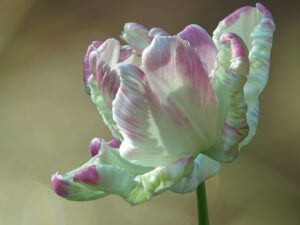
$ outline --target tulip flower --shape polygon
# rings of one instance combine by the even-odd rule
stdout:
[[[149,200],[155,195],[168,190],[178,193],[186,193],[194,191],[200,184],[217,173],[221,168],[221,163],[229,162],[235,159],[241,148],[249,143],[255,134],[259,115],[259,95],[267,83],[273,32],[275,27],[271,14],[264,6],[258,3],[255,7],[244,7],[235,11],[219,23],[212,37],[199,25],[189,25],[176,35],[171,35],[159,28],[148,29],[142,25],[134,23],[126,23],[121,37],[128,45],[121,46],[118,40],[111,38],[104,41],[95,41],[88,47],[83,66],[83,77],[85,88],[114,138],[108,142],[100,138],[93,138],[89,147],[92,158],[81,167],[61,175],[57,173],[52,176],[52,185],[55,192],[64,198],[81,201],[96,199],[112,194],[118,195],[133,205],[139,204]]]

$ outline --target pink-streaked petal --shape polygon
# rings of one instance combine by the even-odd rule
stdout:
[[[52,176],[51,182],[53,190],[60,196],[70,200],[81,201],[93,200],[96,199],[101,198],[108,195],[110,193],[107,193],[101,190],[97,190],[97,191],[94,189],[96,184],[92,182],[92,180],[85,178],[79,176],[81,175],[79,175],[81,171],[77,171],[78,175],[77,176],[78,180],[74,181],[73,177],[71,172],[61,175],[57,173]]]
[[[123,65],[119,67],[121,78],[121,85],[116,98],[113,104],[113,113],[114,119],[117,123],[122,135],[124,139],[119,149],[121,156],[133,163],[148,166],[155,166],[152,164],[161,165],[165,164],[166,157],[163,157],[163,150],[161,146],[158,146],[156,139],[152,135],[151,129],[155,129],[152,125],[151,113],[147,104],[146,90],[144,81],[145,77],[144,73],[137,67],[132,65]]]
[[[114,138],[122,141],[122,137],[120,134],[112,117],[112,103],[119,87],[120,81],[119,77],[115,69],[119,58],[120,52],[120,45],[118,41],[114,39],[108,39],[98,48],[90,52],[89,59],[89,64],[91,75],[88,80],[87,85],[93,102],[96,106],[98,111],[102,117],[105,123],[110,130]]]
[[[150,166],[165,165],[187,154],[196,155],[201,151],[206,151],[213,145],[216,138],[217,99],[212,88],[208,77],[199,57],[188,44],[188,43],[176,37],[155,37],[151,45],[144,51],[142,59],[142,68],[146,72],[146,76],[139,68],[129,65],[120,67],[121,85],[116,98],[113,104],[113,115],[120,129],[124,139],[120,147],[120,152],[123,157],[132,162],[137,164]]]
[[[249,129],[246,116],[247,108],[243,90],[245,82],[246,83],[249,72],[249,65],[248,52],[246,47],[242,40],[235,34],[231,33],[225,33],[219,38],[222,46],[219,50],[217,58],[217,66],[213,73],[213,85],[219,97],[220,106],[219,119],[222,126],[222,131],[221,135],[222,137],[221,144],[211,151],[208,154],[213,158],[220,161],[231,161],[236,156],[239,143],[247,136]]]
[[[166,144],[168,139],[174,142],[170,146],[166,145],[168,150],[166,151],[173,151],[179,155],[186,151],[190,151],[191,154],[196,155],[200,152],[208,150],[214,143],[216,136],[216,120],[218,108],[218,101],[210,83],[208,76],[198,55],[188,43],[176,37],[158,37],[153,40],[151,45],[144,51],[142,65],[143,69],[147,75],[147,81],[150,91],[150,104],[152,108],[154,116],[158,123],[167,123],[168,130],[177,130],[176,134],[171,131],[169,136],[163,133],[168,133],[167,129],[161,131],[161,135],[166,136],[164,141]],[[175,147],[179,152],[170,149],[175,144],[179,145]],[[190,150],[178,150],[186,148]]]
[[[112,101],[113,101],[115,97],[120,84],[120,80],[116,70],[111,68],[109,65],[100,59],[98,61],[93,68],[93,73],[92,80],[95,80],[97,84],[97,87],[99,91],[99,93],[104,101],[106,106],[107,107],[111,110],[112,105]]]
[[[271,14],[266,7],[257,2],[256,7],[246,6],[236,10],[220,22],[218,26],[214,32],[213,37],[214,41],[217,46],[219,45],[219,37],[224,33],[230,32],[235,33],[240,36],[245,43],[250,52],[252,46],[251,42],[253,41],[251,34],[254,30],[260,24],[267,27],[271,30],[274,30],[274,22]]]
[[[189,25],[182,30],[178,35],[181,38],[189,42],[192,47],[199,55],[203,64],[205,67],[208,74],[209,76],[214,66],[215,68],[215,59],[217,54],[217,50],[215,45],[210,36],[203,28],[197,25],[193,24]]]
[[[112,147],[103,140],[100,140],[101,143],[99,153],[82,166],[76,169],[61,175],[57,173],[52,176],[51,182],[54,191],[59,195],[70,200],[83,201],[101,198],[111,193],[120,195],[126,199],[130,194],[131,190],[134,189],[135,185],[139,185],[139,183],[133,179],[138,175],[144,174],[150,172],[153,168],[139,166],[131,163],[123,159],[120,155],[118,149]],[[142,188],[140,191],[144,191]]]
[[[89,57],[89,65],[91,74],[98,80],[102,80],[102,78],[107,69],[102,67],[105,65],[106,67],[106,65],[110,68],[111,68],[115,67],[119,59],[120,53],[120,45],[118,41],[114,39],[109,39],[104,42],[104,43],[100,45],[100,47],[90,52]]]
[[[91,67],[89,58],[92,51],[96,51],[103,43],[102,41],[93,41],[89,47],[88,48],[85,56],[83,62],[83,80],[86,91],[90,94],[87,83],[88,80],[91,75]]]
[[[168,164],[169,161],[172,161],[175,157],[163,156],[163,148],[157,142],[157,135],[159,135],[152,118],[152,114],[147,103],[145,79],[145,75],[138,67],[131,65],[123,65],[119,67],[121,78],[121,85],[116,98],[113,104],[113,114],[115,121],[116,121],[124,139],[119,149],[121,156],[133,163],[148,166],[156,166]],[[166,158],[171,159],[166,163]],[[154,131],[156,136],[152,136]]]
[[[144,26],[143,25],[131,22],[132,23],[126,23],[124,27],[124,30],[121,36],[121,38],[125,41],[135,50],[138,55],[141,55],[144,49],[151,43],[151,39],[148,34],[148,29]]]
[[[247,6],[237,10],[220,22],[217,28],[214,32],[213,39],[218,48],[221,44],[220,39],[221,35],[227,32],[233,32],[240,36],[245,43],[249,51],[250,69],[248,79],[245,85],[244,90],[245,100],[248,106],[247,115],[247,120],[249,127],[249,132],[247,137],[242,142],[239,147],[240,148],[250,142],[254,135],[258,123],[259,111],[259,103],[258,99],[268,80],[269,73],[270,55],[272,45],[273,33],[275,29],[275,25],[271,14],[266,7],[257,2],[256,7],[251,7]]]
[[[111,68],[106,64],[102,62],[98,65],[96,76],[91,76],[88,82],[91,98],[93,102],[96,106],[99,113],[101,115],[104,122],[111,132],[114,138],[121,140],[123,139],[120,133],[112,116],[112,103],[116,95],[116,93],[119,87],[119,81],[120,83],[119,77],[115,70],[111,70]]]
[[[109,39],[108,39],[102,44],[99,47],[95,52],[97,55],[97,59],[106,62],[108,65],[113,66],[118,62],[120,53],[120,44],[118,40],[111,38]],[[91,57],[90,60],[92,60]]]
[[[113,113],[114,119],[117,123],[120,129],[123,136],[130,138],[137,138],[140,136],[144,136],[136,127],[138,124],[139,126],[146,122],[147,114],[147,109],[145,104],[144,85],[143,81],[144,73],[137,67],[133,65],[119,65],[119,71],[121,79],[121,85],[117,94],[116,98],[113,103]],[[137,118],[132,117],[133,113]],[[124,140],[120,146],[124,145]]]
[[[149,31],[149,36],[153,38],[153,37],[160,36],[170,36],[164,29],[157,27],[153,28]]]
[[[221,43],[225,44],[230,45],[231,51],[231,56],[228,75],[224,78],[228,86],[230,86],[228,96],[228,103],[229,105],[227,115],[224,122],[222,133],[224,152],[228,151],[242,141],[248,133],[249,128],[247,123],[246,116],[247,107],[244,96],[243,89],[245,83],[247,79],[247,75],[249,74],[249,65],[248,52],[246,47],[242,41],[237,35],[231,33],[227,33],[221,36]]]
[[[96,79],[98,83],[98,87],[100,91],[101,95],[105,102],[107,106],[111,109],[112,107],[112,103],[115,98],[117,92],[120,85],[120,80],[116,70],[112,69],[107,65],[103,64],[104,65],[99,64],[99,73],[102,73],[102,80],[100,75],[98,78],[96,75],[95,79]]]
[[[59,180],[59,182],[53,182],[55,191],[62,196],[70,200],[82,201],[87,200],[91,200],[103,197],[109,194],[116,194],[123,198],[132,205],[136,205],[149,200],[155,195],[167,190],[170,188],[184,177],[189,175],[193,169],[193,157],[189,156],[185,156],[174,162],[168,165],[155,168],[144,168],[131,164],[117,155],[115,149],[111,149],[108,151],[100,154],[93,158],[83,166],[73,171],[68,172],[64,175],[55,174],[53,180],[55,181]],[[68,184],[66,193],[58,190],[61,188],[62,181]],[[128,165],[124,167],[122,167],[124,163]],[[138,170],[141,174],[136,174]],[[121,166],[117,164],[121,162]],[[131,168],[128,171],[128,166]]]

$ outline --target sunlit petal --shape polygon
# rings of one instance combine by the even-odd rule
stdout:
[[[121,86],[114,102],[113,110],[114,118],[119,126],[124,137],[124,140],[120,147],[121,155],[132,162],[144,165],[154,166],[167,164],[178,159],[187,153],[196,156],[199,152],[208,150],[215,143],[216,135],[217,99],[210,84],[208,77],[201,63],[201,60],[188,44],[180,39],[175,37],[156,37],[153,42],[144,52],[143,57],[142,68],[146,72],[146,76],[139,68],[132,66],[124,66],[120,68],[121,82]]]
[[[182,30],[178,35],[181,38],[188,41],[193,49],[197,52],[200,57],[203,64],[204,65],[208,75],[210,75],[210,74],[212,70],[215,66],[215,62],[217,53],[217,49],[209,34],[201,27],[197,25],[193,24],[189,25]]]

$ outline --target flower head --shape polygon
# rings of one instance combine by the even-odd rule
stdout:
[[[91,200],[111,194],[117,194],[133,205],[149,200],[152,196],[166,190],[182,193],[191,192],[202,182],[217,173],[221,169],[220,162],[231,162],[237,155],[241,147],[247,144],[253,137],[257,126],[259,105],[258,98],[268,79],[269,64],[273,33],[275,26],[270,12],[260,3],[254,7],[245,7],[237,10],[220,22],[211,38],[204,29],[197,25],[189,25],[176,35],[171,36],[161,28],[148,29],[140,24],[126,23],[121,37],[130,45],[121,46],[118,40],[95,41],[88,47],[83,66],[83,79],[87,91],[113,136],[113,140],[108,143],[98,137],[92,140],[89,147],[92,158],[84,165],[63,175],[55,174],[52,178],[52,185],[57,194],[71,200]]]

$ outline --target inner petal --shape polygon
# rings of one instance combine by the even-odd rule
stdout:
[[[166,165],[176,160],[185,155],[196,155],[200,152],[208,150],[214,143],[216,139],[216,117],[218,105],[216,96],[212,88],[208,77],[199,57],[192,49],[188,43],[177,37],[155,37],[153,42],[144,52],[142,58],[142,67],[146,75],[139,68],[129,65],[120,67],[121,86],[113,103],[113,115],[124,137],[120,150],[122,156],[134,163],[151,166]]]

